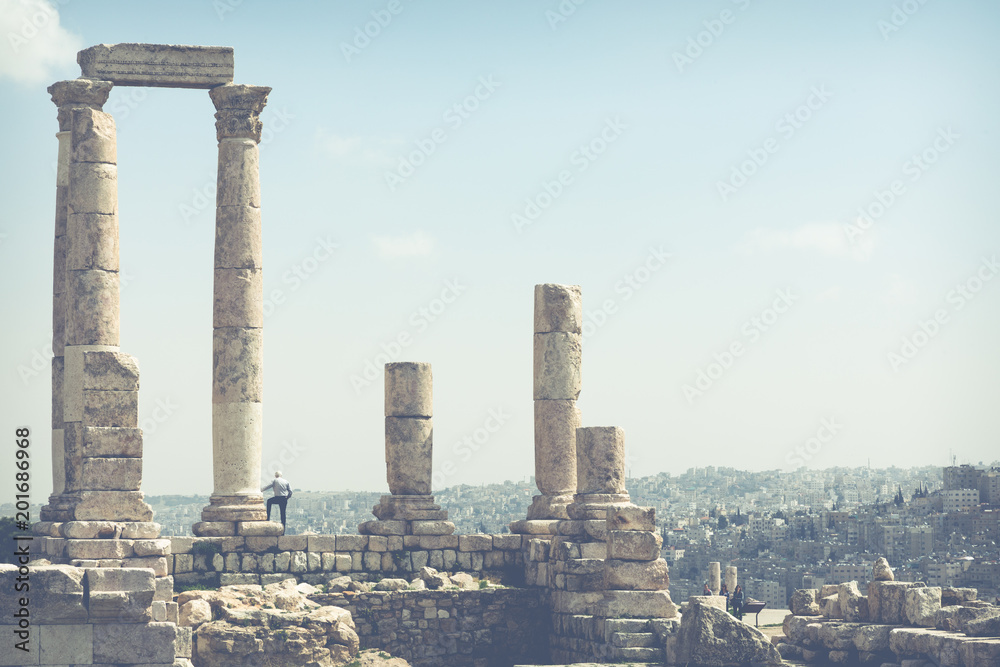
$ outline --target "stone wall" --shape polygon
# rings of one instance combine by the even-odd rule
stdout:
[[[476,591],[437,590],[326,594],[309,596],[322,605],[332,605],[350,610],[363,648],[376,648],[407,660],[415,667],[462,666],[493,667],[547,662],[548,653],[549,613],[541,603],[539,590],[496,588]]]
[[[211,586],[241,584],[268,584],[294,576],[297,580],[318,585],[339,574],[366,573],[374,578],[418,571],[426,565],[438,570],[477,573],[492,573],[512,585],[523,584],[522,536],[514,534],[502,535],[469,535],[407,536],[327,535],[264,537],[171,537],[171,553],[167,558],[167,567],[179,589],[191,585]]]

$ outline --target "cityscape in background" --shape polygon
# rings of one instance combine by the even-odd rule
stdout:
[[[711,561],[739,567],[739,578],[749,596],[776,608],[785,608],[794,590],[856,580],[864,591],[870,577],[874,560],[883,555],[894,569],[897,581],[923,581],[932,586],[974,587],[982,600],[995,600],[1000,591],[1000,461],[989,465],[876,469],[864,468],[750,472],[714,466],[693,468],[678,476],[665,473],[626,481],[634,503],[655,507],[658,527],[663,537],[663,556],[670,564],[670,590],[677,601],[700,593]],[[536,490],[533,478],[521,482],[449,487],[434,494],[460,534],[508,532],[508,524],[524,516]],[[382,492],[322,492],[296,488],[289,503],[287,534],[355,534],[359,524],[370,519]],[[147,496],[165,536],[187,536],[209,500],[207,496]],[[0,505],[0,514],[13,515],[12,505]]]

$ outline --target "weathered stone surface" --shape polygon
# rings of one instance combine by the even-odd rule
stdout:
[[[886,559],[881,557],[876,560],[873,566],[873,572],[872,581],[894,581],[894,575]]]
[[[575,493],[577,479],[576,472],[576,431],[581,422],[581,416],[574,400],[535,400],[534,407],[535,476],[538,489],[545,495],[554,496]],[[546,516],[529,516],[529,518],[558,518]]]
[[[822,614],[825,618],[834,619],[842,619],[843,617],[840,606],[839,595],[837,592],[821,599],[820,604]]]
[[[119,310],[120,306],[119,273],[97,270],[81,270],[68,272],[67,284],[68,302],[65,336],[66,345],[102,345],[115,346],[119,344],[120,334]]]
[[[608,531],[656,531],[655,516],[655,507],[643,507],[635,505],[619,505],[606,508],[606,516]]]
[[[433,428],[432,419],[415,418],[385,417],[386,456],[388,485],[393,495],[427,495],[431,494],[432,468]]]
[[[259,159],[259,149],[257,143],[250,139],[227,139],[219,143],[219,157],[216,199],[217,207],[247,207],[260,208]]]
[[[536,284],[534,290],[534,331],[538,333],[559,332],[582,333],[582,298],[580,285]]]
[[[965,602],[977,599],[978,591],[974,588],[966,588],[942,587],[942,607],[944,607],[961,604]]]
[[[622,560],[649,561],[659,559],[662,543],[662,537],[657,533],[645,531],[615,530],[607,530],[607,558]]]
[[[80,432],[82,437],[80,455],[85,458],[93,457],[142,458],[142,431],[138,428],[106,427],[84,427]]]
[[[672,601],[668,591],[664,590],[649,591],[639,590],[612,590],[603,593],[603,598],[593,609],[600,615],[611,618],[675,618],[677,614],[677,608]]]
[[[61,292],[65,290],[65,270],[99,270],[116,272],[120,269],[119,254],[119,228],[117,215],[111,215],[96,213],[75,213],[69,216],[66,253],[63,269],[63,280]]]
[[[211,99],[217,110],[216,117],[217,138],[220,143],[220,165],[222,161],[222,145],[225,139],[232,140],[243,139],[258,143],[261,137],[262,123],[259,116],[266,103],[271,88],[241,84],[229,84],[211,89],[209,93]]]
[[[78,559],[118,559],[133,556],[131,540],[109,539],[67,539],[65,545],[65,554],[67,558]]]
[[[87,611],[84,601],[84,570],[66,565],[41,565],[30,568],[30,594],[28,603],[31,623],[35,625],[46,624],[64,624],[85,623],[87,619]],[[15,593],[19,568],[14,565],[0,564],[0,584],[4,593],[0,598],[0,617],[6,625],[17,621],[15,615],[21,607],[19,595]]]
[[[127,524],[108,521],[68,521],[60,524],[59,529],[60,536],[72,539],[116,539],[122,537],[122,529]]]
[[[714,595],[700,595],[696,596],[689,596],[688,601],[688,605],[697,605],[702,604],[714,607],[725,611],[727,606],[726,599],[724,596]]]
[[[93,649],[92,626],[88,625],[41,625],[35,630],[38,634],[37,655],[42,665],[69,664],[91,665],[93,661]],[[4,646],[0,651],[0,661],[8,657],[3,653],[8,647]],[[26,664],[7,661],[3,664]]]
[[[152,522],[153,512],[149,505],[144,502],[142,492],[136,491],[84,491],[79,494],[79,499],[73,509],[74,519],[82,521],[102,520],[120,521]]]
[[[210,604],[207,601],[199,599],[195,599],[186,602],[180,606],[179,615],[179,624],[187,627],[196,628],[203,623],[208,622],[212,620],[212,612]]]
[[[142,458],[101,458],[82,458],[82,476],[81,485],[85,488],[99,490],[139,491],[142,475]]]
[[[926,587],[910,588],[904,592],[904,612],[907,620],[910,624],[926,627],[935,627],[935,614],[941,607],[941,587]]]
[[[132,392],[139,390],[139,370],[137,361],[133,356],[119,352],[107,351],[85,351],[83,355],[83,390],[121,391]]]
[[[542,399],[577,400],[582,386],[582,355],[581,334],[556,332],[557,333],[534,333],[534,400]]]
[[[429,418],[433,416],[433,381],[431,364],[418,362],[397,362],[385,364],[384,393],[384,411],[386,417],[412,417]]]
[[[886,625],[863,625],[854,632],[853,638],[853,642],[857,650],[869,652],[880,652],[888,650],[889,646],[889,634],[893,627]]]
[[[94,626],[94,663],[156,664],[172,664],[177,657],[189,657],[191,653],[191,632],[189,628],[179,627],[171,623],[152,622],[147,624],[102,624]]]
[[[120,86],[142,86],[196,88],[212,88],[232,82],[234,70],[234,55],[232,47],[172,45],[158,44],[120,43],[95,45],[79,52],[77,58],[83,77],[108,81]]]
[[[718,595],[721,589],[721,564],[718,562],[709,562],[708,583],[710,589],[713,595]]]
[[[626,493],[624,481],[624,431],[617,427],[587,427],[577,429],[577,474],[578,494],[621,494]]]
[[[219,206],[216,211],[215,268],[250,269],[261,269],[262,263],[261,213],[259,208],[252,206]]]
[[[86,573],[86,582],[89,589],[89,603],[90,621],[95,622],[117,621],[121,623],[138,622],[146,622],[151,620],[150,610],[156,591],[154,573],[147,569],[123,568],[87,568]]]
[[[870,582],[868,590],[870,620],[874,623],[879,623],[899,625],[906,623],[905,608],[905,591],[912,587],[912,583],[880,580]]]
[[[966,622],[964,628],[965,633],[970,636],[983,637],[1000,637],[1000,607],[993,607],[994,615],[990,616],[986,616]]]
[[[144,539],[133,541],[133,550],[136,557],[163,556],[169,555],[171,543],[169,539]]]
[[[60,132],[69,132],[72,128],[72,109],[82,107],[88,107],[100,110],[106,102],[113,86],[112,82],[79,78],[57,82],[46,88],[53,102],[59,109],[58,119]]]
[[[645,561],[619,560],[607,559],[605,563],[604,574],[604,585],[606,589],[615,590],[637,590],[650,591],[665,590],[669,584],[668,568],[664,559]]]
[[[447,521],[412,521],[410,524],[410,533],[414,535],[450,535],[454,533],[455,527],[454,523]]]
[[[781,655],[762,632],[736,619],[724,611],[705,605],[691,605],[682,616],[679,630],[667,639],[666,648],[667,662],[671,664],[734,665],[757,663],[769,665],[782,665]]]
[[[136,428],[138,424],[138,392],[130,391],[100,391],[92,390],[83,392],[83,417],[81,422],[84,427],[113,427]],[[141,459],[133,458],[129,460],[141,467]],[[125,490],[138,490],[136,489],[121,489]]]
[[[267,537],[275,537],[282,536],[284,532],[284,527],[279,521],[271,521],[263,520],[261,521],[240,521],[236,522],[236,535],[243,536],[260,538]]]
[[[800,616],[816,616],[820,615],[820,610],[817,598],[819,591],[816,589],[797,589],[792,595],[790,603],[790,610],[793,615]]]
[[[217,328],[226,327],[258,329],[263,326],[263,269],[241,269],[217,268],[214,272],[214,293],[213,326]]]
[[[861,594],[856,581],[853,581],[839,585],[838,596],[839,604],[842,618],[846,621],[850,622],[867,621],[869,614],[867,597]]]
[[[71,109],[71,117],[72,161],[80,163],[103,163],[116,164],[117,160],[116,151],[116,131],[114,118],[109,114],[92,108],[83,107]]]
[[[738,583],[738,571],[737,566],[726,566],[724,578],[726,587],[728,591],[734,591]]]
[[[115,164],[87,162],[71,162],[69,166],[70,196],[67,212],[69,216],[88,213],[92,214],[117,215],[118,211],[117,180],[117,168]]]
[[[227,326],[223,328],[216,328],[213,333],[213,403],[225,403],[261,402],[263,397],[263,329],[240,326]]]

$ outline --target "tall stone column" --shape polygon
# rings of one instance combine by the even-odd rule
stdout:
[[[49,532],[51,522],[59,522],[71,519],[70,504],[63,496],[65,489],[65,464],[63,398],[63,383],[65,363],[64,351],[65,343],[67,275],[66,271],[70,160],[72,152],[72,108],[89,108],[100,111],[107,100],[112,87],[112,82],[76,79],[57,82],[47,89],[57,107],[59,130],[57,134],[58,148],[53,273],[52,347],[53,355],[51,372],[52,382],[52,406],[51,410],[53,491],[47,504],[42,508],[40,518],[45,525],[40,527],[45,532]]]
[[[734,593],[738,580],[738,570],[737,566],[726,566],[725,571],[725,584],[730,594]]]
[[[721,566],[719,562],[709,562],[708,585],[713,595],[718,595],[721,589]]]
[[[447,520],[447,512],[434,502],[432,491],[433,424],[432,397],[432,372],[430,363],[399,362],[385,364],[385,457],[390,495],[383,496],[372,511],[378,520],[365,522],[359,526],[359,533],[374,535],[451,535],[456,527]]]
[[[260,487],[262,446],[263,291],[259,167],[260,115],[271,88],[229,84],[212,88],[209,93],[217,111],[215,115],[219,148],[218,167],[213,320],[213,492],[202,514],[202,522],[193,525],[195,535],[280,534],[280,524],[265,523],[267,518]]]
[[[550,534],[557,521],[567,519],[566,507],[572,501],[577,485],[576,432],[581,423],[580,412],[576,405],[582,384],[582,301],[580,287],[575,285],[541,284],[535,286],[534,301],[533,371],[535,480],[540,495],[535,495],[527,513],[527,520],[511,523],[512,532],[535,534]]]
[[[560,521],[555,530],[560,535],[584,537],[600,541],[606,540],[606,517],[609,509],[631,505],[630,497],[625,487],[624,431],[618,427],[580,427],[576,434],[577,476],[577,492],[567,510],[570,520]]]

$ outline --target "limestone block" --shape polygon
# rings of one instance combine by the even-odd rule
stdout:
[[[604,572],[604,585],[606,589],[615,590],[643,590],[650,591],[665,590],[669,584],[668,568],[664,559],[645,561],[617,560],[607,559],[605,563]]]
[[[120,310],[119,273],[99,270],[68,271],[67,300],[67,319],[65,333],[65,345],[102,345],[115,346],[119,344],[120,336],[119,314]]]
[[[894,581],[894,575],[886,559],[880,556],[875,562],[873,566],[873,572],[872,581]]]
[[[119,254],[119,225],[117,215],[111,215],[95,213],[75,213],[68,216],[65,256],[62,273],[64,281],[66,270],[100,270],[116,272],[120,269]]]
[[[65,545],[65,553],[67,558],[84,559],[120,559],[133,555],[132,542],[128,540],[112,539],[86,539],[82,540],[68,539]]]
[[[277,549],[279,536],[246,536],[245,546],[248,551],[259,553]]]
[[[433,416],[432,364],[419,362],[397,362],[385,364],[384,397],[384,409],[386,417],[414,417],[429,418]]]
[[[298,551],[293,553],[292,551],[289,571],[293,573],[303,573],[308,571],[308,561],[305,552]]]
[[[798,589],[792,594],[790,605],[790,610],[793,615],[800,616],[817,616],[821,614],[817,600],[819,592],[817,589]]]
[[[535,400],[534,405],[535,468],[537,488],[544,494],[555,496],[575,493],[577,480],[576,431],[581,422],[581,416],[574,400]],[[549,518],[540,516],[531,518]]]
[[[377,572],[381,570],[381,565],[382,561],[381,554],[377,552],[365,552],[362,557],[363,565],[363,570],[370,572]]]
[[[548,399],[577,400],[582,386],[581,366],[582,362],[581,334],[556,332],[557,333],[534,333],[533,373],[534,379],[534,389],[533,396],[535,400]]]
[[[196,628],[201,624],[212,620],[212,612],[210,604],[206,601],[201,599],[192,599],[179,606],[179,625],[189,627]]]
[[[905,591],[913,586],[913,583],[881,580],[877,580],[869,583],[869,614],[872,622],[886,624],[900,625],[906,623],[905,606]]]
[[[967,621],[964,627],[964,631],[968,636],[981,637],[1000,637],[1000,609],[993,607],[994,615],[987,616]]]
[[[858,651],[877,652],[886,651],[889,647],[889,634],[893,627],[885,625],[864,625],[856,629],[853,638],[853,642]]]
[[[454,533],[455,527],[454,523],[447,521],[412,521],[410,524],[410,532],[414,535],[428,536],[443,535],[450,535]]]
[[[171,543],[169,539],[146,539],[144,540],[137,540],[133,542],[133,550],[136,557],[157,556],[166,556],[170,554],[170,549]]]
[[[138,424],[138,392],[132,391],[92,391],[84,391],[83,398],[83,417],[81,421],[84,427],[113,427],[136,428]],[[141,469],[141,459],[135,458],[124,459],[120,461],[131,461]],[[138,490],[128,488],[124,490]]]
[[[272,521],[240,521],[236,523],[237,535],[241,536],[262,538],[263,537],[270,537],[275,538],[282,535],[284,531],[284,527],[280,522]]]
[[[607,558],[619,560],[640,561],[652,561],[660,558],[662,538],[659,534],[645,531],[607,530]]]
[[[77,625],[42,625],[37,627],[38,637],[38,653],[35,657],[40,657],[41,664],[46,665],[71,664],[88,665],[93,663],[93,626],[89,624]]]
[[[261,214],[260,209],[252,206],[218,206],[216,213],[215,268],[250,269],[262,269]]]
[[[155,582],[154,600],[162,600],[170,603],[173,598],[173,585],[174,581],[173,576],[166,576],[162,577],[156,577]],[[170,609],[168,605],[168,613],[170,613]]]
[[[458,547],[459,551],[490,551],[493,547],[493,539],[490,535],[476,534],[470,535],[460,535]]]
[[[43,624],[66,624],[87,623],[87,613],[84,598],[84,573],[82,569],[65,565],[32,566],[30,574],[30,598],[29,605],[32,624],[36,626]],[[5,594],[0,595],[0,616],[6,624],[15,618],[14,614],[20,609],[19,595],[14,594],[19,574],[17,565],[0,564],[0,585]]]
[[[115,164],[101,163],[71,162],[69,168],[70,190],[69,189],[68,215],[87,213],[94,213],[108,215],[116,215],[118,211],[117,188],[117,168]]]
[[[599,606],[598,612],[605,617],[622,618],[674,618],[678,615],[676,606],[672,601],[667,590],[646,591],[636,590],[632,591],[614,590],[602,593],[603,599]]]
[[[84,351],[83,356],[83,390],[121,391],[134,392],[139,390],[139,370],[137,361],[133,356],[119,352],[109,351]]]
[[[278,548],[283,551],[306,551],[308,544],[308,536],[302,535],[292,535],[290,536],[280,536],[278,539]]]
[[[632,505],[619,505],[610,507],[606,511],[608,530],[621,531],[656,531],[655,516],[655,508]]]
[[[520,551],[523,543],[523,539],[521,535],[513,534],[504,534],[502,535],[493,535],[492,537],[494,549],[507,550],[513,550]]]
[[[904,592],[904,610],[906,619],[910,624],[925,627],[935,627],[935,614],[941,607],[941,597],[942,591],[941,587],[926,587],[910,588]]]
[[[335,555],[335,570],[339,572],[346,572],[352,570],[352,558],[350,554],[339,553]]]
[[[263,326],[263,276],[262,269],[230,269],[223,268],[214,270],[214,293],[213,326],[217,328],[222,327],[259,328]]]
[[[259,328],[228,327],[215,329],[213,333],[213,403],[261,402],[263,395],[263,376],[262,372],[263,352],[263,330]]]
[[[192,531],[196,536],[207,537],[234,536],[236,533],[236,522],[212,521],[195,522],[192,527]]]
[[[84,457],[82,461],[82,475],[81,484],[83,488],[101,490],[139,491],[142,474],[142,458],[88,458]]]
[[[62,537],[72,539],[112,539],[121,538],[124,524],[110,521],[68,521],[60,524],[59,532]]]
[[[167,622],[167,613],[166,602],[154,600],[151,609],[152,620],[158,622]]]
[[[150,593],[149,602],[153,600],[152,596],[156,588],[154,574],[147,569],[135,568],[92,568],[85,570],[87,585],[90,591],[117,591],[146,592]]]
[[[77,58],[84,78],[91,79],[101,79],[119,86],[147,86],[193,88],[211,88],[232,82],[234,71],[234,56],[232,47],[122,43],[95,45],[79,52]]]
[[[179,627],[170,623],[151,622],[147,624],[120,624],[114,623],[95,625],[93,632],[95,664],[103,663],[150,664],[173,664],[176,657],[190,656],[191,628]]]
[[[258,144],[251,139],[223,139],[219,144],[216,201],[218,207],[248,207],[260,208],[259,159]]]
[[[860,594],[856,580],[851,582],[840,584],[838,588],[838,599],[842,618],[846,621],[851,623],[868,620],[868,610],[867,597]]]
[[[82,440],[80,453],[82,457],[142,458],[142,431],[138,428],[108,427],[84,427],[81,431]]]
[[[71,109],[71,146],[72,154],[71,161],[79,163],[106,163],[117,164],[116,145],[116,130],[114,118],[110,114],[88,107]]]
[[[626,493],[624,481],[624,431],[617,427],[587,427],[577,429],[577,476],[578,494],[596,493],[617,494]]]
[[[135,491],[84,491],[79,494],[80,498],[73,509],[74,519],[83,521],[98,520],[152,522],[153,512],[149,505],[143,502],[143,492]]]
[[[429,495],[431,491],[432,469],[433,427],[432,419],[414,418],[385,417],[387,477],[391,493],[407,495]]]
[[[336,535],[336,549],[338,552],[361,551],[367,548],[369,538],[365,535],[345,535]]]
[[[132,568],[147,568],[153,570],[156,577],[164,577],[170,574],[167,561],[167,557],[159,556],[149,556],[145,557],[122,558],[121,567]]]
[[[534,289],[534,329],[535,333],[559,332],[582,333],[582,298],[580,285],[537,284]]]

